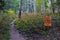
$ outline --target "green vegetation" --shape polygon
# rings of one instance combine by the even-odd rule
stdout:
[[[1,2],[2,0],[0,2],[0,40],[9,40],[10,37],[9,30],[10,30],[10,25],[9,24],[10,24],[10,22],[12,22],[13,20],[16,19],[15,23],[14,23],[17,30],[19,30],[19,31],[25,31],[26,32],[26,34],[31,34],[31,33],[38,33],[38,34],[48,34],[48,31],[52,29],[50,29],[46,31],[44,30],[45,27],[44,27],[44,24],[43,24],[43,18],[46,14],[49,14],[51,17],[52,18],[52,27],[60,27],[60,3],[59,0],[56,0],[55,4],[54,1],[51,0],[49,1],[48,0],[9,0],[7,1],[7,0],[4,0],[3,2]],[[18,13],[18,11],[22,11],[20,13],[21,14],[21,19],[19,19],[17,18],[18,16],[16,14],[20,15]],[[36,14],[32,14],[36,12]],[[20,6],[19,3],[20,3]],[[22,7],[22,10],[21,10]],[[21,3],[20,2],[21,2]],[[21,5],[22,5],[22,6]],[[20,8],[20,9],[19,8]],[[28,14],[27,14],[28,13]]]
[[[38,14],[26,14],[22,15],[22,17],[20,20],[16,20],[15,25],[16,28],[20,31],[25,31],[29,33],[31,32],[32,34],[32,31],[37,33],[46,34],[48,33],[48,29],[47,31],[42,30],[45,28],[43,23],[43,19],[44,15]],[[52,28],[53,26],[53,25],[60,26],[60,25],[59,25],[60,21],[57,19],[54,18],[58,18],[60,17],[55,14],[54,15],[50,14],[51,18],[52,16]],[[54,19],[54,20],[53,21],[53,19]],[[50,29],[49,28],[49,30],[50,30]]]
[[[8,12],[3,12],[2,11],[0,12],[0,34],[1,36],[0,36],[0,40],[9,40],[10,37],[9,36],[10,36],[9,31],[10,30],[10,25],[9,25],[12,20],[15,18],[15,15],[13,14],[12,13],[10,9]],[[14,13],[14,12],[13,13]]]

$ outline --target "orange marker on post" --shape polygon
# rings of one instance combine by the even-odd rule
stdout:
[[[51,21],[51,17],[48,15],[47,15],[43,17],[45,18],[43,19],[44,21],[44,26],[47,28],[45,29],[50,29],[48,28],[52,26]]]

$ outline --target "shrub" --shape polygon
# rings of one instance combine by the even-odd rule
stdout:
[[[10,26],[9,25],[11,21],[15,18],[15,15],[13,11],[13,14],[11,14],[12,12],[11,13],[7,12],[3,12],[1,13],[0,14],[0,33],[2,37],[2,39],[0,40],[4,39],[5,40],[9,40],[9,34]],[[1,37],[0,36],[0,38],[1,38]]]
[[[25,16],[26,15],[22,16],[22,18],[20,20],[19,19],[15,21],[15,26],[19,31],[25,31],[29,33],[44,33],[44,32],[40,32],[40,30],[42,30],[42,28],[44,28],[44,25],[43,25],[43,17],[45,16],[40,14],[28,14],[28,16]],[[43,30],[43,31],[45,31]],[[24,16],[25,16],[25,17]],[[45,32],[46,32],[46,31]]]
[[[29,33],[30,32],[30,33],[33,33],[34,32],[35,33],[47,34],[48,33],[48,30],[47,31],[43,30],[44,29],[43,19],[44,15],[46,15],[46,14],[22,14],[22,18],[15,21],[15,26],[19,31],[25,31]],[[52,14],[49,15],[52,17],[53,20],[54,18],[59,18],[59,16],[57,16],[55,13],[53,16]],[[55,24],[53,22],[56,22],[56,21],[52,20],[52,24]],[[57,23],[60,23],[60,22],[57,22]],[[59,25],[59,24],[58,24]],[[53,26],[53,25],[52,26]]]

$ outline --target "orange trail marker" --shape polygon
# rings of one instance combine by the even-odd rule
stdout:
[[[50,27],[51,25],[51,17],[49,16],[45,16],[44,19],[44,26]]]

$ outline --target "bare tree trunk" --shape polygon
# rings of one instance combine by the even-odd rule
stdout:
[[[21,18],[21,10],[19,10],[19,18]]]
[[[52,10],[53,13],[55,13],[54,1],[55,0],[51,0]]]
[[[27,0],[27,5],[26,3],[27,8],[26,13],[30,12],[29,11],[29,0]]]
[[[41,13],[45,13],[45,4],[44,0],[41,0]]]
[[[36,13],[36,0],[34,0],[34,13]]]
[[[21,18],[21,14],[22,8],[22,0],[20,0],[19,7],[20,8],[19,11],[18,18]]]

